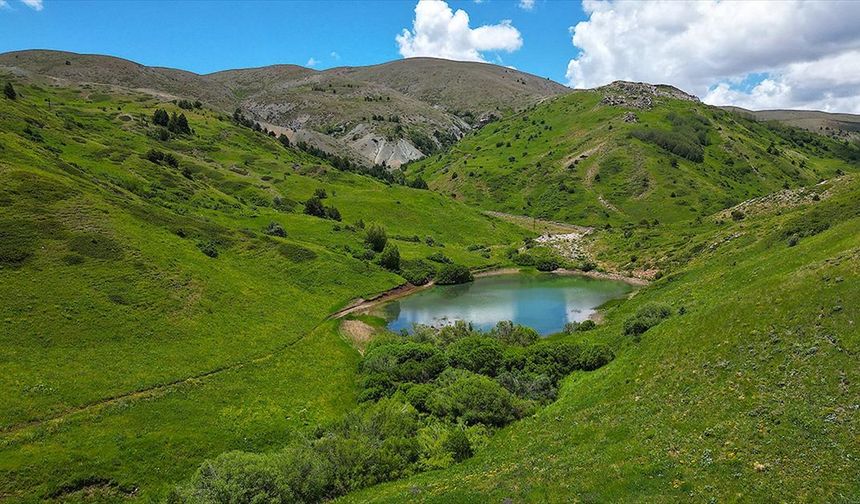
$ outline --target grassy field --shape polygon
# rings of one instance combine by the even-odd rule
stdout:
[[[369,489],[342,500],[346,502],[542,502],[856,502],[860,497],[860,457],[858,409],[860,291],[857,286],[860,263],[860,179],[843,178],[826,187],[826,198],[790,209],[772,209],[707,234],[717,246],[691,256],[681,268],[608,311],[605,323],[589,334],[589,339],[611,343],[617,353],[615,361],[597,371],[570,375],[556,403],[497,434],[483,451],[458,466]],[[642,306],[656,301],[669,304],[675,314],[637,339],[623,334],[622,323]],[[799,229],[811,232],[789,247],[784,233]]]
[[[273,138],[236,125],[208,109],[184,110],[146,95],[93,86],[65,87],[15,80],[20,97],[0,103],[0,342],[0,497],[16,500],[87,498],[100,493],[148,498],[158,495],[170,482],[181,481],[200,461],[228,449],[266,449],[307,428],[344,413],[353,402],[356,353],[324,318],[351,299],[379,292],[402,283],[404,279],[354,255],[363,250],[363,232],[358,221],[382,223],[406,260],[441,251],[458,262],[476,267],[504,261],[500,246],[521,241],[527,232],[434,193],[387,185],[366,177],[336,171],[318,159],[284,147]],[[159,141],[150,119],[156,107],[186,114],[194,133]],[[302,203],[318,189],[326,190],[325,204],[339,208],[343,223],[304,215]],[[175,155],[179,167],[153,163],[145,157],[150,148]],[[286,237],[268,236],[262,232],[273,221],[283,226]],[[499,246],[490,253],[466,249],[476,242]]]

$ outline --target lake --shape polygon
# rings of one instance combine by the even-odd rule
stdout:
[[[634,287],[625,282],[576,276],[547,274],[510,274],[476,278],[472,283],[447,286],[436,286],[388,303],[381,308],[389,326],[392,331],[411,330],[414,323],[436,326],[450,324],[457,320],[469,321],[478,329],[491,329],[498,321],[508,320],[533,328],[543,335],[561,331],[567,322],[586,320],[595,312],[596,308],[608,301],[626,296]]]

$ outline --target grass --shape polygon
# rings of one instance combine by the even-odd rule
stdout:
[[[686,265],[608,311],[605,323],[584,337],[613,344],[617,357],[611,364],[595,372],[570,375],[558,401],[539,414],[505,429],[473,458],[452,468],[369,489],[342,500],[346,502],[482,502],[493,500],[560,502],[789,501],[853,502],[859,498],[857,436],[860,425],[854,412],[860,376],[857,364],[860,293],[856,288],[860,251],[860,220],[848,214],[834,220],[830,228],[791,247],[777,237],[780,227],[813,209],[825,211],[849,201],[860,202],[860,181],[856,177],[838,182],[829,200],[785,212],[757,216],[731,227],[745,236],[690,259]],[[667,303],[675,313],[636,339],[623,334],[623,321],[650,303]]]
[[[405,259],[421,258],[438,250],[471,267],[484,267],[505,260],[500,245],[521,241],[527,232],[431,192],[386,185],[369,178],[337,171],[314,157],[282,147],[275,139],[236,125],[212,110],[184,111],[196,134],[163,142],[152,138],[147,119],[157,107],[180,111],[174,105],[149,96],[94,86],[54,87],[17,79],[18,101],[0,100],[0,236],[0,429],[0,495],[14,500],[84,499],[92,493],[127,494],[143,499],[157,498],[171,483],[183,480],[204,459],[230,449],[265,450],[302,431],[343,414],[354,403],[353,378],[358,355],[323,319],[351,299],[383,291],[405,281],[371,262],[353,258],[353,252],[363,248],[363,231],[355,226],[360,221],[381,223],[391,235],[420,235],[420,243],[398,243]],[[322,187],[345,218],[341,223],[303,215],[301,203]],[[179,169],[150,162],[143,155],[152,148],[175,154]],[[467,248],[475,240],[499,246],[489,258]],[[287,233],[284,238],[263,235],[270,221],[279,223]],[[216,259],[203,254],[202,249],[217,251]],[[440,246],[426,245],[428,235]]]

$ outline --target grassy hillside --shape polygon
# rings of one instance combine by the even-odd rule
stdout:
[[[482,63],[458,62],[428,58],[413,58],[366,67],[345,67],[319,71],[292,65],[275,65],[257,68],[228,70],[205,75],[174,69],[146,66],[116,57],[41,50],[0,53],[0,66],[13,72],[47,76],[73,83],[99,83],[144,90],[163,96],[203,101],[211,107],[230,113],[238,107],[249,117],[264,124],[267,128],[285,132],[295,141],[303,141],[332,153],[352,158],[366,164],[386,164],[393,166],[422,156],[451,142],[489,116],[502,116],[546,98],[567,92],[567,88],[555,82],[512,69]]]
[[[407,173],[425,178],[432,188],[483,208],[589,225],[657,220],[661,223],[681,222],[705,216],[748,199],[788,188],[811,184],[840,172],[855,170],[860,153],[842,143],[798,130],[765,125],[698,102],[666,96],[646,96],[652,106],[643,106],[638,84],[623,85],[565,95],[488,126],[461,141],[449,151],[408,165]]]
[[[19,97],[0,101],[0,359],[0,497],[7,499],[153,497],[169,483],[182,480],[201,460],[229,449],[267,449],[322,421],[338,417],[354,403],[356,352],[324,318],[351,299],[395,287],[405,280],[365,258],[363,222],[382,224],[405,260],[441,251],[459,263],[477,267],[505,260],[499,247],[470,252],[474,242],[504,245],[523,240],[524,231],[431,192],[385,185],[369,178],[337,171],[318,159],[282,146],[276,139],[233,123],[227,116],[206,108],[184,110],[150,95],[94,85],[58,87],[13,76]],[[157,107],[186,115],[194,134],[165,134],[151,120]],[[303,203],[319,189],[327,192],[324,204],[339,209],[343,222],[303,214]],[[265,234],[271,223],[277,224],[285,233]]]
[[[856,328],[860,317],[860,213],[860,179],[853,175],[815,187],[818,198],[791,205],[761,206],[741,222],[707,219],[693,241],[706,243],[671,274],[639,292],[633,299],[610,309],[603,324],[586,339],[613,345],[617,359],[597,371],[573,373],[564,384],[559,400],[538,414],[505,429],[471,459],[443,471],[427,473],[351,495],[344,502],[678,502],[854,502],[860,499],[857,399],[860,395],[860,331]],[[624,335],[623,324],[646,304],[666,303],[673,315],[638,337]],[[662,249],[682,251],[695,244],[677,234]]]

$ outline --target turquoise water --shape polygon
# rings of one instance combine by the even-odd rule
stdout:
[[[593,279],[584,277],[547,274],[512,274],[478,278],[472,283],[450,286],[436,286],[389,303],[382,307],[390,329],[396,331],[403,329],[410,330],[415,323],[437,326],[460,320],[471,322],[476,328],[489,329],[499,321],[508,320],[531,327],[543,335],[561,331],[567,322],[584,320],[594,313],[596,308],[609,300],[623,297],[633,289],[630,285],[621,281]]]

